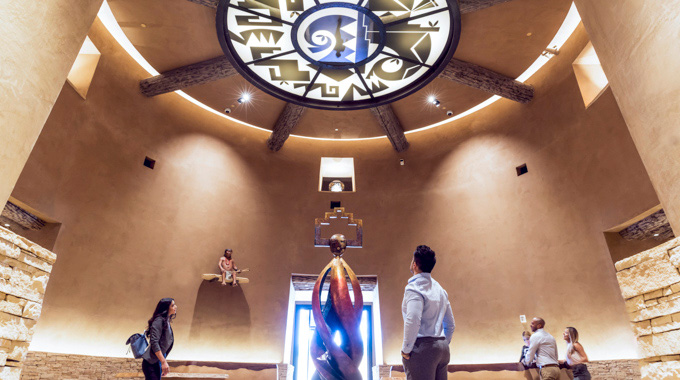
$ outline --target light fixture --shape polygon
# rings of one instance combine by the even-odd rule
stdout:
[[[344,186],[345,187],[343,182],[339,180],[335,180],[329,183],[329,190],[332,192],[341,192],[344,190]]]
[[[6,227],[10,227],[10,224],[9,223],[5,223],[4,226]]]
[[[224,6],[217,7],[216,28],[221,48],[228,59],[244,78],[264,92],[285,101],[320,109],[337,110],[363,109],[390,103],[417,91],[436,78],[441,70],[451,58],[458,44],[461,29],[460,12],[458,2],[450,0],[438,2],[364,2],[328,1],[320,3],[316,1],[275,1],[266,6],[267,34],[262,34],[263,22],[257,17],[263,9],[260,2],[241,2],[236,6],[227,1],[220,1]],[[258,41],[254,43],[250,36],[254,36]]]
[[[243,93],[239,99],[238,98],[238,103],[241,104],[247,102],[251,99],[251,95],[248,93]]]
[[[652,236],[656,237],[661,236],[659,235],[661,234],[657,233]]]
[[[437,107],[439,107],[441,103],[440,102],[440,101],[433,96],[429,96],[428,98],[428,102],[436,106]]]

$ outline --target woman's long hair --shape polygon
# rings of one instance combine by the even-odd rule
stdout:
[[[148,324],[147,328],[146,335],[150,335],[151,326],[156,318],[160,316],[164,318],[164,327],[168,325],[166,324],[176,317],[176,313],[169,317],[169,309],[172,304],[174,300],[173,298],[162,298],[158,303],[156,307],[152,317],[148,320]]]
[[[570,340],[567,347],[567,353],[568,355],[572,355],[575,349],[574,348],[574,344],[578,342],[579,337],[578,332],[574,327],[566,327],[566,330]]]

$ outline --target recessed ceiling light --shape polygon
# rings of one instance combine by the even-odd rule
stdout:
[[[338,127],[337,129],[336,127],[335,131],[339,131]]]
[[[238,103],[241,104],[247,102],[251,99],[251,95],[248,93],[243,93],[239,99],[238,98]]]
[[[440,102],[436,97],[431,95],[427,98],[428,102],[436,106],[437,107],[439,107],[441,103]]]
[[[532,33],[530,32],[525,35],[528,37],[532,36]]]
[[[6,223],[3,225],[6,227],[10,227],[10,224]]]
[[[143,23],[139,25],[143,28],[146,28],[148,26],[144,23]]]
[[[652,236],[657,237],[661,235],[657,233]]]
[[[329,183],[329,190],[332,192],[342,192],[344,189],[344,183],[339,180],[335,180]]]

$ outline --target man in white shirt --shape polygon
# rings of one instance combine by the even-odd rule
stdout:
[[[431,276],[431,272],[436,262],[435,252],[425,245],[419,245],[413,255],[410,268],[413,274],[406,287],[402,307],[402,311],[404,322],[404,338],[401,353],[405,371],[408,380],[446,380],[450,354],[449,347],[455,327],[455,323],[447,293]]]
[[[544,330],[545,322],[542,318],[536,318],[531,321],[531,328],[533,332],[530,339],[529,350],[525,358],[524,364],[527,366],[536,358],[536,363],[540,370],[540,375],[542,380],[558,380],[560,377],[560,372],[558,360],[558,352],[555,338]]]

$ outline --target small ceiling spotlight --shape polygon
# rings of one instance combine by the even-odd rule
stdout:
[[[661,235],[658,233],[656,233],[652,236],[657,237]]]
[[[447,110],[447,116],[452,116],[453,114],[453,112],[449,110],[448,112]]]
[[[237,100],[239,104],[242,104],[247,102],[251,99],[251,95],[248,93],[243,93],[239,99]]]
[[[433,96],[429,96],[428,98],[428,102],[436,106],[437,107],[439,107],[441,103],[440,102],[440,101]]]
[[[329,190],[332,192],[341,192],[343,191],[345,186],[344,185],[342,181],[338,180],[333,180],[333,181],[329,183]]]
[[[10,224],[9,223],[5,223],[4,226],[6,227],[10,227]]]

